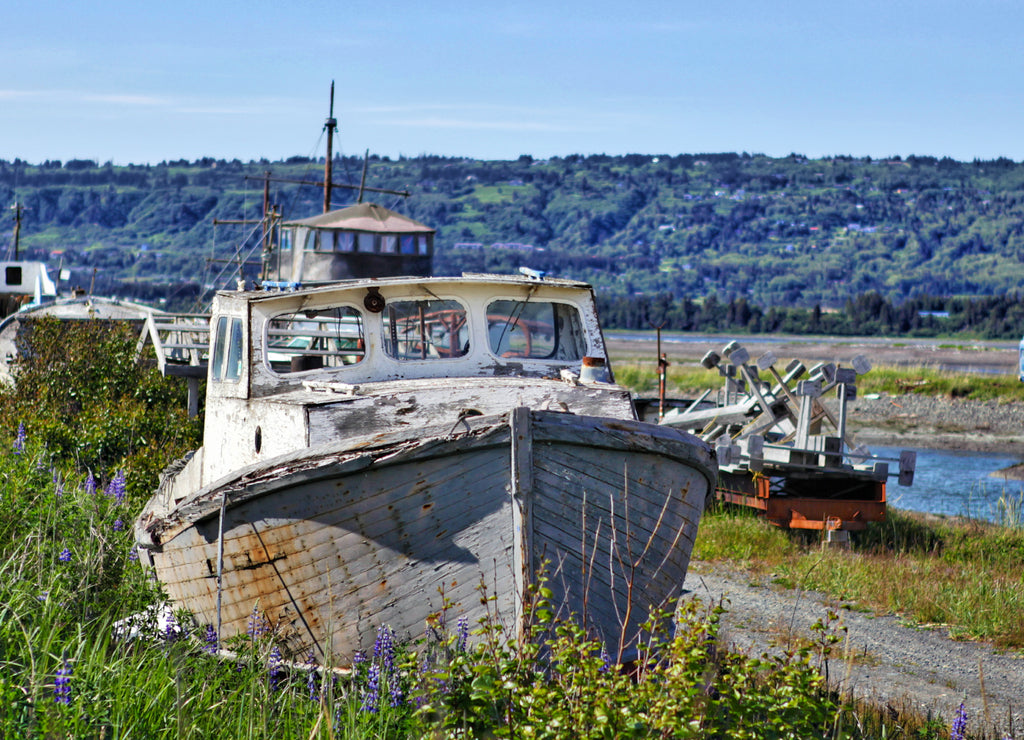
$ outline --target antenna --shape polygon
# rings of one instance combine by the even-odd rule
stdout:
[[[332,80],[330,92],[330,101],[329,116],[324,124],[324,128],[327,134],[326,158],[324,176],[324,192],[323,213],[330,212],[331,206],[333,144],[333,134],[337,127],[337,121],[333,116],[334,94],[334,81]]]

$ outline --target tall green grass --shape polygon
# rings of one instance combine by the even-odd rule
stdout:
[[[858,394],[883,393],[894,395],[912,393],[956,399],[1010,401],[1024,401],[1024,385],[1012,374],[983,374],[943,371],[926,367],[911,367],[879,365],[857,380]],[[666,375],[667,395],[695,396],[707,389],[722,388],[722,379],[717,370],[709,370],[698,364],[677,362],[669,365]],[[657,393],[659,386],[657,364],[652,361],[628,360],[614,363],[615,380],[641,396]]]
[[[722,506],[704,517],[695,547],[696,558],[739,563],[758,572],[771,572],[784,585],[821,591],[883,613],[897,612],[922,624],[943,624],[954,636],[987,640],[1000,647],[1024,649],[1024,530],[976,521],[943,520],[889,508],[887,521],[871,524],[866,531],[853,533],[851,550],[823,549],[805,534],[777,529],[747,511]]]

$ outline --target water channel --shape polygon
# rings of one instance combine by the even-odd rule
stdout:
[[[887,485],[887,498],[889,505],[900,509],[954,516],[958,515],[991,521],[1000,521],[999,500],[1004,498],[1019,504],[1024,496],[1024,482],[991,477],[991,473],[1021,462],[1020,458],[1006,454],[923,449],[918,449],[916,471],[913,485],[908,487],[899,486],[892,477]],[[900,449],[871,446],[871,452],[881,457],[898,457]]]

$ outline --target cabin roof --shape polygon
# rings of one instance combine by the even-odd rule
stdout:
[[[393,234],[400,233],[431,234],[435,232],[433,228],[395,212],[374,203],[362,203],[304,219],[284,222],[282,226],[304,226],[319,229],[331,229]]]
[[[468,274],[458,277],[399,277],[372,279],[360,279],[337,281],[322,286],[306,287],[296,291],[249,291],[242,293],[235,291],[219,291],[218,296],[236,299],[240,297],[252,302],[272,301],[297,294],[308,295],[315,295],[347,290],[365,290],[371,287],[380,288],[408,286],[424,286],[444,291],[446,286],[456,289],[463,287],[482,286],[487,285],[496,286],[551,287],[558,289],[591,290],[589,283],[572,280],[546,278],[538,280],[523,276],[511,275]]]

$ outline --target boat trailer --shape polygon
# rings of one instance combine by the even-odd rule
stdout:
[[[700,362],[705,368],[718,370],[724,384],[714,397],[711,389],[687,406],[668,409],[659,422],[688,430],[716,447],[720,470],[716,496],[719,500],[756,509],[771,523],[784,528],[836,531],[862,530],[868,522],[885,520],[887,478],[896,477],[900,485],[912,485],[916,461],[916,451],[902,450],[897,459],[872,455],[865,447],[852,444],[847,435],[848,403],[856,398],[856,378],[870,371],[870,362],[860,354],[852,360],[852,367],[821,363],[809,368],[795,359],[780,373],[774,353],[765,353],[752,366],[748,351],[733,340],[720,353],[709,351]],[[822,398],[834,391],[838,400],[834,412]]]

